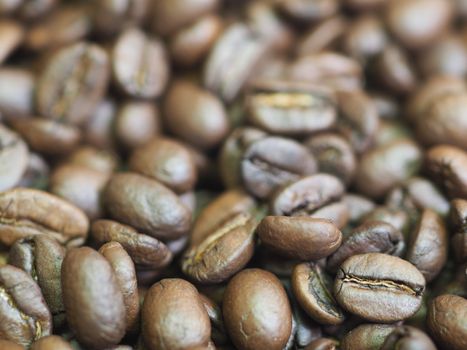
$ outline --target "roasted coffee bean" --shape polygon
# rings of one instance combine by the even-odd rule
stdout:
[[[299,83],[276,81],[257,81],[251,88],[246,100],[246,106],[248,113],[250,123],[259,128],[273,134],[290,135],[301,135],[328,129],[332,127],[336,120],[336,113],[335,98],[330,91],[319,87],[304,83]]]
[[[430,177],[444,189],[449,197],[454,198],[467,198],[467,152],[453,146],[445,145],[441,145],[430,148],[426,154],[426,167]]]
[[[214,343],[219,346],[225,344],[229,341],[228,340],[226,332],[222,315],[222,310],[213,300],[202,294],[199,294],[200,298],[209,317],[211,324],[211,335]]]
[[[21,270],[11,265],[0,266],[0,318],[2,321],[0,324],[0,332],[2,339],[8,340],[19,344],[25,347],[29,347],[34,341],[44,336],[49,336],[52,332],[52,318],[49,310],[43,298],[40,288],[28,274]]]
[[[426,208],[423,212],[417,227],[411,234],[411,240],[409,244],[406,259],[419,269],[424,276],[427,282],[432,281],[439,273],[446,263],[448,250],[448,241],[447,232],[443,221],[441,217],[433,211]]]
[[[171,279],[163,279],[152,286],[146,294],[142,308],[142,334],[145,344],[149,350],[161,349],[161,350],[194,348],[205,345],[209,342],[211,333],[211,327],[209,318],[199,294],[195,287],[187,281],[180,279],[173,278]]]
[[[61,267],[66,251],[59,243],[45,235],[40,235],[18,240],[10,249],[8,263],[19,268],[20,268],[29,274],[38,284],[41,289],[42,293],[52,315],[55,327],[60,327],[65,322],[65,310],[62,299],[61,272]]]
[[[173,192],[157,181],[134,173],[120,173],[112,176],[103,192],[103,200],[106,209],[112,217],[126,224],[131,225],[142,232],[157,238],[168,239],[176,239],[186,234],[190,227],[191,221],[191,216],[189,211],[185,206]]]
[[[310,318],[296,302],[294,298],[291,298],[291,302],[293,310],[293,318],[295,325],[295,342],[296,346],[301,347],[305,347],[309,344],[318,339],[322,336],[322,331],[320,325],[316,323],[312,320]]]
[[[260,198],[268,198],[280,186],[296,180],[303,176],[315,173],[317,169],[317,165],[314,158],[305,147],[289,139],[278,137],[267,137],[252,143],[245,151],[241,165],[242,177],[246,189],[254,195]]]
[[[92,223],[91,230],[92,237],[99,245],[113,241],[120,243],[127,252],[138,267],[149,269],[159,269],[168,265],[172,259],[172,255],[168,248],[165,244],[150,236],[139,233],[131,227],[111,220],[98,220]]]
[[[403,209],[385,206],[378,206],[362,218],[362,222],[381,221],[391,225],[396,229],[403,233],[405,238],[408,236],[412,218],[408,214],[405,209]]]
[[[317,21],[330,16],[337,12],[338,8],[338,1],[334,0],[320,0],[316,1],[298,0],[292,1],[279,1],[279,8],[287,15],[298,21],[302,21],[306,22],[311,21]]]
[[[129,160],[129,168],[133,171],[153,178],[178,193],[189,191],[193,188],[197,179],[196,167],[193,159],[187,149],[181,144],[174,140],[166,138],[157,138],[134,151]]]
[[[229,283],[224,294],[223,303],[223,313],[225,325],[233,343],[239,349],[245,350],[252,349],[264,349],[264,348],[281,350],[286,345],[292,331],[292,314],[290,305],[285,291],[279,280],[272,274],[266,271],[258,269],[245,269],[236,275]]]
[[[416,349],[436,350],[436,347],[432,341],[425,333],[418,329],[414,327],[408,326],[399,326],[390,333],[386,339],[381,349],[384,350],[399,349],[403,350]]]
[[[116,102],[109,98],[105,98],[97,105],[90,117],[83,126],[83,141],[94,147],[107,150],[114,150],[116,147],[116,139],[114,133],[116,133],[113,125],[116,118],[117,108]]]
[[[340,345],[342,350],[362,350],[381,349],[384,343],[387,338],[397,327],[393,325],[377,324],[364,324],[355,328],[345,335]]]
[[[229,128],[229,123],[224,106],[218,98],[209,92],[190,82],[181,80],[175,82],[168,91],[164,105],[164,119],[170,131],[188,143],[196,147],[203,149],[207,149],[217,146],[225,137]],[[184,100],[184,104],[179,102]]]
[[[22,140],[20,136],[2,125],[0,125],[0,191],[6,190],[15,186],[20,180],[27,168],[29,153],[26,143]]]
[[[114,81],[123,92],[131,97],[140,98],[154,98],[159,96],[164,90],[169,78],[169,67],[167,61],[167,55],[163,43],[156,39],[147,37],[145,33],[139,29],[135,28],[129,28],[122,33],[117,40],[111,52],[112,66],[112,74]]]
[[[79,209],[73,205],[55,196],[42,191],[31,189],[19,188],[0,193],[0,241],[4,244],[8,246],[12,245],[16,240],[32,235],[45,234],[55,239],[62,244],[69,246],[75,246],[83,244],[86,238],[89,226],[89,222],[85,214]]]
[[[13,119],[20,115],[29,115],[33,113],[33,100],[35,85],[35,78],[33,74],[26,69],[16,67],[0,66],[0,112],[5,114],[5,116],[9,116]]]
[[[354,224],[359,223],[363,217],[369,214],[375,207],[375,203],[363,196],[351,193],[349,193],[343,196],[343,202],[347,205],[349,213],[349,223]]]
[[[69,156],[67,160],[68,164],[78,165],[84,167],[107,174],[110,174],[117,169],[118,163],[118,159],[116,155],[110,151],[102,150],[88,146],[82,146]]]
[[[27,187],[40,189],[44,189],[47,187],[50,170],[48,165],[45,159],[39,155],[35,153],[30,153],[27,167],[20,181],[17,185],[17,187]]]
[[[348,24],[344,17],[340,16],[333,16],[315,25],[302,37],[298,43],[296,50],[299,56],[315,53],[334,47],[344,34],[348,26]]]
[[[339,342],[333,339],[327,338],[320,338],[310,343],[304,350],[334,350],[338,349],[339,343]]]
[[[346,260],[339,268],[334,285],[334,291],[336,299],[343,308],[352,313],[367,320],[378,322],[392,322],[407,319],[420,309],[426,282],[422,274],[410,263],[397,257],[379,253],[368,253],[353,256]]]
[[[32,1],[27,1],[22,4],[19,8],[19,15],[26,20],[30,20],[35,19],[42,16],[46,14],[54,8],[57,4],[59,0],[34,0]]]
[[[4,62],[7,57],[20,45],[23,39],[24,35],[24,30],[19,23],[17,23],[14,21],[6,19],[0,20],[0,64]]]
[[[24,350],[25,348],[23,346],[11,341],[7,340],[0,339],[0,347],[1,349],[10,350]]]
[[[451,240],[454,256],[458,262],[463,262],[467,260],[467,201],[460,199],[454,199],[451,203],[449,218],[450,223],[453,230],[453,235]]]
[[[187,250],[182,258],[181,265],[183,272],[196,282],[201,283],[218,283],[226,280],[244,267],[252,257],[254,252],[254,234],[257,224],[256,220],[250,215],[245,213],[241,213],[230,218],[217,227],[198,244]]]
[[[69,343],[59,336],[58,336],[53,335],[41,338],[33,343],[30,349],[33,350],[73,350],[73,348],[70,343]]]
[[[62,264],[62,280],[63,296],[68,324],[73,331],[80,343],[90,348],[102,349],[119,343],[125,334],[126,320],[124,298],[117,278],[110,263],[99,253],[88,247],[69,249]]]
[[[427,322],[429,331],[441,346],[455,350],[461,350],[467,348],[467,330],[465,325],[465,321],[467,317],[467,302],[465,298],[453,295],[442,295],[437,297],[430,303],[428,311]]]
[[[389,224],[381,221],[367,221],[354,229],[349,235],[345,237],[341,245],[334,254],[330,256],[327,262],[327,268],[331,271],[336,272],[343,262],[348,258],[356,254],[371,253],[383,253],[401,257],[405,247],[404,238],[401,232]]]
[[[333,253],[340,246],[342,239],[342,235],[337,227],[327,220],[321,219],[316,219],[307,217],[267,216],[261,222],[257,228],[258,235],[262,244],[268,247],[284,256],[301,260],[318,260],[326,257]]]
[[[87,119],[92,111],[103,96],[106,89],[109,75],[109,60],[104,50],[97,45],[79,42],[59,50],[50,58],[37,83],[36,96],[37,109],[40,114],[49,118],[61,120],[74,124],[81,124]]]
[[[99,250],[99,251],[108,261],[112,267],[118,284],[122,292],[126,313],[126,331],[134,331],[138,328],[139,308],[140,310],[136,274],[134,264],[130,257],[120,243],[116,242],[110,242],[103,245]]]
[[[337,325],[342,323],[345,319],[345,315],[337,303],[332,294],[333,281],[321,268],[318,264],[310,263],[303,263],[298,265],[294,268],[291,280],[293,292],[298,302],[307,314],[313,319],[320,324],[327,325]]]

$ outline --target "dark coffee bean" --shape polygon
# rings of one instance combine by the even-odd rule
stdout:
[[[337,301],[348,311],[367,320],[378,322],[392,322],[406,319],[413,315],[420,308],[425,287],[425,280],[422,274],[410,263],[397,257],[379,253],[368,253],[353,256],[346,260],[340,267],[335,280],[334,291]]]
[[[381,349],[384,343],[387,338],[397,327],[393,325],[377,324],[364,324],[355,328],[345,335],[340,344],[342,350],[364,350]]]
[[[88,247],[74,248],[67,252],[62,267],[62,280],[63,296],[68,324],[80,342],[87,347],[100,349],[115,345],[122,339],[125,333],[126,324],[124,298],[117,279],[110,263],[99,253]]]
[[[310,343],[304,350],[337,350],[339,345],[339,342],[333,339],[327,338],[320,338]]]
[[[414,327],[408,326],[400,326],[395,329],[389,334],[380,350],[386,350],[399,349],[403,350],[418,349],[435,350],[437,349],[430,338],[426,334],[420,330]]]
[[[246,189],[254,195],[260,198],[269,198],[277,188],[290,182],[298,180],[301,176],[308,175],[315,173],[317,169],[317,165],[314,158],[305,147],[296,142],[289,139],[277,137],[267,137],[252,143],[246,150],[244,154],[241,166],[242,176]]]
[[[270,216],[266,216],[261,222],[257,228],[258,235],[261,240],[261,243],[284,256],[301,260],[318,260],[326,257],[334,252],[340,246],[342,239],[342,235],[337,227],[327,220],[304,217]]]
[[[112,267],[118,284],[122,293],[126,312],[126,331],[135,331],[138,326],[139,311],[140,309],[136,275],[134,263],[120,243],[116,242],[110,242],[103,245],[98,251],[105,257]]]
[[[253,125],[273,134],[292,135],[302,135],[331,128],[334,124],[336,120],[336,110],[334,97],[330,91],[319,87],[304,83],[297,83],[278,81],[258,81],[251,87],[247,97],[246,104],[249,120]]]
[[[320,0],[316,1],[300,0],[296,0],[292,1],[279,1],[279,8],[287,15],[298,21],[302,21],[306,22],[317,21],[321,20],[334,14],[338,9],[338,2],[335,0]]]
[[[9,264],[20,268],[29,274],[39,285],[52,315],[55,327],[60,327],[65,322],[65,310],[62,299],[61,272],[61,267],[66,251],[59,243],[45,235],[39,235],[17,241],[10,249],[9,256]]]
[[[217,146],[225,137],[229,128],[229,123],[224,106],[218,98],[209,92],[190,82],[181,80],[175,82],[169,90],[164,105],[164,117],[169,130],[186,142],[196,147],[203,149],[207,149]]]
[[[190,227],[191,221],[191,216],[189,211],[185,206],[173,192],[157,181],[134,173],[120,173],[112,176],[107,185],[103,193],[103,200],[106,209],[112,217],[124,223],[128,224],[145,233],[157,238],[168,239],[176,239],[186,234]]]
[[[24,30],[22,26],[18,23],[12,20],[2,19],[0,22],[0,64],[4,62],[12,52],[14,52],[21,43],[23,39],[24,35]]]
[[[357,161],[352,146],[342,137],[333,133],[323,133],[315,136],[311,136],[305,143],[317,160],[320,172],[328,173],[337,177],[345,184],[350,183],[353,178],[357,165]]]
[[[138,267],[150,269],[158,269],[166,266],[172,261],[172,255],[165,244],[150,236],[139,233],[134,229],[129,226],[121,224],[117,222],[109,220],[98,220],[92,223],[91,229],[92,237],[99,245],[113,241],[120,243],[127,252]]]
[[[343,312],[332,295],[332,289],[333,281],[317,264],[309,263],[302,263],[295,267],[291,278],[293,291],[294,295],[301,306],[308,315],[317,322],[324,325],[335,325],[340,324],[344,321],[345,317]]]
[[[344,17],[340,16],[334,16],[320,22],[311,28],[300,40],[297,45],[296,51],[299,56],[316,53],[334,47],[336,43],[341,39],[348,27],[348,23]]]
[[[42,191],[23,188],[20,188],[0,193],[0,241],[4,244],[8,246],[12,245],[16,240],[32,235],[45,234],[63,244],[69,246],[75,246],[83,244],[86,238],[89,226],[89,222],[85,214],[79,209],[73,205],[55,196]]]
[[[117,40],[111,52],[112,66],[112,73],[114,81],[123,92],[131,97],[140,98],[155,98],[162,94],[168,81],[170,72],[167,60],[167,55],[163,43],[156,39],[147,37],[145,33],[137,28],[129,28],[122,33]]]
[[[193,159],[188,151],[183,145],[172,139],[166,138],[157,138],[134,151],[129,160],[129,169],[157,180],[174,191],[178,193],[189,191],[193,188],[197,179],[196,167]]]
[[[0,324],[0,333],[2,338],[19,344],[25,347],[29,347],[34,341],[44,336],[49,336],[52,332],[52,318],[49,310],[43,298],[40,288],[28,274],[21,270],[10,265],[0,266],[0,317],[2,321]]]
[[[199,294],[195,287],[185,280],[173,278],[174,279],[164,279],[153,285],[146,295],[142,309],[142,334],[144,342],[148,349],[152,350],[159,349],[163,350],[180,349],[190,349],[207,344],[210,340],[211,330],[210,320]]]
[[[223,313],[225,324],[232,341],[237,348],[242,350],[267,349],[281,350],[286,345],[292,331],[292,314],[290,305],[285,291],[279,280],[272,274],[266,271],[258,269],[245,269],[236,275],[229,283],[226,289],[223,300]]]
[[[464,151],[456,147],[447,145],[441,145],[430,148],[426,154],[426,167],[430,177],[441,186],[447,195],[452,198],[467,198],[467,152]]]
[[[405,247],[404,238],[401,232],[389,224],[381,221],[367,221],[354,229],[349,235],[345,237],[341,245],[334,254],[330,256],[327,262],[327,266],[330,271],[336,272],[343,262],[348,258],[356,254],[371,253],[383,253],[398,256],[402,255]]]
[[[427,320],[428,329],[435,339],[444,347],[455,350],[461,350],[467,348],[467,332],[465,324],[465,320],[467,319],[467,302],[465,298],[453,295],[441,295],[434,299],[429,306]]]
[[[226,280],[245,266],[254,254],[254,234],[257,224],[256,220],[248,214],[244,213],[240,213],[232,217],[217,227],[198,244],[187,250],[182,258],[181,265],[183,272],[196,282],[201,283],[218,283]]]
[[[31,115],[33,112],[33,100],[35,85],[35,79],[32,73],[25,69],[16,67],[0,66],[0,112],[15,119],[18,115]]]
[[[19,182],[27,168],[29,155],[28,149],[26,144],[19,135],[0,124],[0,192],[14,187]]]
[[[432,281],[439,273],[446,263],[448,251],[448,241],[447,232],[443,221],[441,217],[433,211],[426,208],[423,212],[417,227],[411,234],[411,240],[409,244],[406,259],[418,268],[428,282]]]
[[[80,124],[85,121],[101,99],[106,89],[109,75],[109,60],[104,50],[99,46],[82,42],[62,48],[50,58],[37,83],[36,98],[37,109],[41,115],[54,119],[63,120],[75,124]]]
[[[59,336],[53,335],[41,338],[33,343],[30,349],[33,350],[73,350],[73,348],[70,343],[69,343]]]

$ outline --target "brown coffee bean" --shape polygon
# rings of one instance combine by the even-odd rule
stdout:
[[[211,324],[212,329],[211,330],[211,335],[213,340],[215,344],[219,345],[226,344],[228,340],[226,332],[222,315],[222,311],[220,307],[211,299],[203,294],[199,294],[200,298],[209,317]]]
[[[316,340],[315,340],[309,344],[308,345],[304,350],[337,350],[340,343],[336,340],[327,338],[321,338]]]
[[[254,252],[254,234],[257,224],[256,220],[250,215],[246,213],[241,213],[232,217],[217,227],[198,244],[187,250],[182,258],[181,265],[183,272],[196,282],[201,283],[218,283],[226,280],[244,267],[252,257]]]
[[[66,159],[69,164],[77,165],[91,169],[100,172],[107,174],[110,174],[116,170],[118,165],[118,160],[117,155],[109,151],[103,150],[89,146],[82,146],[74,152]]]
[[[345,237],[341,245],[334,254],[330,256],[327,262],[327,267],[331,272],[336,272],[343,262],[348,258],[356,254],[371,253],[382,253],[397,256],[401,256],[405,248],[404,238],[401,232],[389,224],[381,221],[367,221],[354,229],[349,235]]]
[[[169,130],[186,142],[196,147],[203,149],[209,149],[219,144],[225,137],[229,128],[229,123],[224,106],[218,98],[209,92],[190,82],[179,80],[174,83],[169,90],[164,105],[164,117]]]
[[[427,282],[432,281],[439,273],[446,263],[448,250],[448,241],[447,232],[443,221],[441,217],[433,211],[429,209],[424,209],[417,227],[412,233],[406,257],[407,260],[417,267],[424,276]]]
[[[349,213],[349,220],[351,224],[354,224],[360,222],[362,218],[371,212],[375,207],[375,203],[363,196],[351,193],[349,193],[343,196],[342,201],[347,205]]]
[[[464,151],[456,147],[447,145],[441,145],[430,148],[425,156],[426,168],[431,178],[442,187],[446,194],[451,198],[467,198],[467,152]]]
[[[153,178],[178,193],[189,191],[193,188],[197,179],[196,167],[193,159],[188,151],[183,145],[172,139],[166,138],[157,138],[134,151],[129,160],[129,169],[133,171]]]
[[[20,136],[2,125],[0,125],[0,192],[14,187],[18,183],[26,170],[28,164],[29,152],[26,144]]]
[[[45,235],[29,237],[18,241],[10,248],[9,257],[9,264],[17,267],[28,273],[38,284],[41,290],[52,315],[55,327],[59,327],[63,325],[65,320],[65,310],[62,299],[61,272],[61,267],[66,251],[59,243]]]
[[[292,314],[290,305],[285,291],[279,280],[272,273],[258,269],[245,269],[232,278],[225,291],[223,302],[223,314],[226,327],[232,341],[237,348],[242,350],[255,349],[273,349],[281,350],[286,345],[292,330]]]
[[[69,249],[62,264],[62,280],[63,296],[68,324],[75,334],[78,340],[87,347],[100,349],[115,345],[122,339],[125,333],[126,324],[124,298],[117,279],[110,263],[99,253],[88,247]]]
[[[319,87],[304,83],[296,83],[281,81],[257,81],[252,85],[246,99],[246,106],[250,123],[259,128],[264,130],[269,133],[287,135],[301,135],[328,129],[332,127],[336,120],[336,116],[335,99],[331,91]]]
[[[330,49],[342,38],[348,26],[348,23],[344,17],[340,16],[334,16],[320,22],[311,28],[299,41],[296,49],[298,56],[304,56],[304,55],[316,53]]]
[[[24,350],[25,348],[23,346],[11,341],[7,340],[0,339],[0,348],[6,350]]]
[[[120,173],[112,176],[103,192],[103,199],[106,210],[109,212],[110,216],[143,232],[157,238],[168,239],[176,239],[186,234],[190,227],[191,221],[191,213],[173,192],[157,181],[134,173]]]
[[[408,326],[399,326],[390,333],[386,339],[381,349],[382,350],[390,350],[395,348],[406,349],[417,349],[415,348],[430,350],[436,350],[436,347],[432,341],[425,333],[418,329],[414,327]]]
[[[314,158],[305,147],[296,142],[289,139],[278,137],[265,137],[254,142],[247,148],[243,156],[241,167],[243,181],[247,190],[254,195],[260,198],[269,198],[277,188],[290,182],[298,180],[301,176],[308,175],[315,173],[317,166]]]
[[[69,343],[59,336],[53,335],[41,338],[33,343],[30,349],[33,350],[73,350],[73,348],[70,343]]]
[[[18,23],[12,20],[2,19],[0,22],[0,64],[4,62],[12,52],[14,52],[23,40],[24,36],[24,30],[22,26]]]
[[[117,108],[116,102],[112,99],[108,98],[104,98],[96,107],[89,118],[83,126],[83,141],[91,146],[102,149],[109,150],[115,149],[116,145],[114,122],[116,118]]]
[[[429,331],[439,343],[442,346],[455,350],[461,350],[467,348],[467,330],[465,325],[465,321],[467,317],[467,302],[465,298],[453,295],[442,295],[435,298],[430,304],[428,310],[427,323]]]
[[[36,96],[37,109],[40,114],[49,118],[63,120],[73,124],[83,124],[101,99],[106,89],[109,75],[109,60],[104,50],[98,45],[79,42],[59,50],[50,58],[37,83]]]
[[[410,220],[412,219],[406,211],[407,210],[403,209],[385,206],[378,206],[362,218],[362,222],[381,221],[391,225],[398,230],[403,233],[406,238],[409,232],[408,231],[411,224]]]
[[[120,243],[116,242],[110,242],[105,244],[98,250],[111,265],[115,275],[118,284],[122,292],[126,313],[126,331],[135,331],[138,326],[139,311],[140,309],[136,275],[134,263]]]
[[[302,21],[306,22],[317,21],[321,20],[334,14],[338,9],[338,2],[335,0],[320,0],[311,2],[306,0],[296,0],[292,1],[279,1],[279,8],[287,15],[298,21]]]
[[[111,52],[112,66],[112,74],[114,81],[123,92],[131,97],[148,99],[157,97],[162,94],[168,81],[170,72],[167,60],[165,48],[162,42],[154,38],[150,38],[140,29],[134,27],[126,30],[119,36]]]
[[[455,259],[460,262],[463,262],[467,260],[467,225],[465,224],[467,221],[467,201],[460,199],[456,199],[451,202],[451,206],[450,210],[449,217],[450,224],[453,230],[453,236],[451,240]]]
[[[33,112],[33,100],[35,85],[35,78],[31,72],[23,68],[16,67],[0,66],[0,112],[15,119],[14,117],[21,115],[31,115]]]
[[[172,255],[168,248],[165,244],[150,236],[138,233],[137,231],[129,226],[121,224],[117,222],[109,220],[98,220],[92,223],[91,229],[92,237],[99,245],[113,241],[120,243],[127,252],[138,267],[150,269],[159,269],[168,265],[172,259]]]
[[[292,278],[292,286],[293,292],[299,303],[304,310],[312,319],[321,324],[328,325],[337,325],[342,323],[345,318],[343,312],[332,295],[332,280],[317,264],[311,263],[303,263],[296,266],[293,271]]]
[[[193,348],[207,344],[210,340],[211,328],[209,317],[205,309],[199,294],[195,287],[190,283],[181,279],[171,278],[173,279],[164,279],[153,285],[147,293],[142,308],[142,334],[145,344],[149,350],[159,349],[164,350]]]
[[[62,244],[69,246],[75,246],[83,244],[86,238],[89,226],[89,222],[85,214],[79,209],[73,205],[55,196],[42,191],[31,189],[19,188],[0,193],[0,223],[0,241],[4,244],[8,246],[12,245],[16,240],[32,235],[45,234],[55,239]]]
[[[363,324],[353,329],[344,336],[342,340],[340,345],[342,350],[370,350],[375,348],[380,349],[383,345],[388,336],[397,328],[393,325],[379,324]]]
[[[27,187],[40,189],[44,189],[47,187],[48,179],[50,171],[49,167],[44,158],[39,155],[35,153],[30,153],[27,167],[20,181],[17,185],[17,187]]]
[[[346,260],[340,267],[335,280],[334,291],[335,296],[340,305],[348,311],[367,320],[378,322],[392,322],[409,318],[420,308],[425,287],[425,280],[422,274],[410,263],[397,257],[379,253],[368,253],[353,256]]]
[[[43,298],[40,288],[28,274],[21,270],[10,265],[0,266],[0,318],[2,321],[0,324],[0,333],[3,339],[17,343],[25,347],[29,347],[34,341],[44,336],[49,336],[52,332],[52,318],[49,310]]]
[[[261,240],[261,243],[284,256],[301,260],[318,260],[326,257],[334,252],[340,246],[342,239],[342,235],[337,227],[327,220],[304,217],[268,216],[261,221],[257,228],[258,235]]]

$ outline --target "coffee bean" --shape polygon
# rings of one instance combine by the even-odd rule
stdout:
[[[334,350],[338,349],[339,344],[337,340],[326,338],[320,338],[310,343],[305,349],[306,350]]]
[[[0,66],[0,112],[5,114],[5,116],[9,116],[13,119],[20,115],[29,115],[33,113],[33,98],[35,86],[35,79],[33,74],[26,69],[16,67]]]
[[[58,50],[50,59],[37,82],[36,97],[37,110],[44,116],[54,119],[63,120],[73,124],[81,124],[86,120],[99,101],[103,96],[107,86],[109,71],[109,60],[104,50],[98,45],[79,42]]]
[[[26,349],[22,346],[14,342],[6,340],[0,339],[0,348],[7,350],[23,350]]]
[[[319,87],[304,83],[294,83],[283,81],[258,81],[252,85],[251,89],[247,96],[246,105],[248,113],[249,121],[255,126],[273,134],[290,135],[301,135],[328,129],[332,127],[336,120],[336,115],[335,98],[330,91]]]
[[[198,283],[218,283],[226,280],[245,266],[254,254],[254,234],[257,223],[255,219],[246,213],[240,213],[230,218],[217,227],[198,244],[193,246],[187,250],[182,258],[181,264],[183,272]]]
[[[300,305],[311,318],[320,324],[327,325],[334,325],[341,324],[345,319],[345,315],[337,303],[332,294],[332,280],[317,264],[311,263],[303,263],[296,266],[293,271],[292,278],[292,286],[294,295],[297,299]]]
[[[102,173],[109,174],[116,170],[119,162],[117,155],[110,151],[102,150],[88,146],[82,146],[71,154],[68,159],[68,163],[88,168]]]
[[[172,255],[167,246],[163,243],[148,235],[139,233],[131,227],[111,220],[97,220],[92,223],[91,230],[92,237],[99,245],[113,241],[120,243],[127,252],[138,267],[150,269],[159,269],[168,265],[172,259]]]
[[[112,217],[124,223],[134,227],[142,232],[157,238],[168,239],[176,239],[186,234],[190,226],[191,220],[191,216],[189,210],[184,206],[173,192],[157,181],[134,173],[120,173],[112,176],[103,192],[103,200],[106,209]]]
[[[0,126],[0,190],[3,191],[13,187],[19,182],[27,167],[29,154],[27,146],[23,140],[14,132],[1,125]]]
[[[221,309],[213,300],[202,294],[200,294],[200,298],[209,317],[211,324],[212,329],[211,330],[211,335],[214,343],[218,345],[227,344],[228,340],[225,328]]]
[[[126,322],[124,299],[117,279],[110,263],[99,253],[88,247],[69,249],[62,264],[62,280],[63,296],[68,324],[75,334],[78,340],[87,347],[94,348],[103,348],[118,344],[125,334]]]
[[[0,333],[3,339],[15,342],[25,347],[29,347],[34,341],[44,336],[49,336],[52,332],[52,318],[49,310],[43,298],[40,288],[27,273],[11,265],[0,266],[0,317],[2,321],[0,324]]]
[[[460,262],[467,260],[467,201],[460,199],[456,199],[451,202],[451,206],[449,216],[449,220],[454,234],[451,240],[454,253],[456,260]]]
[[[299,56],[304,56],[308,54],[316,53],[333,47],[341,39],[348,27],[348,23],[343,16],[334,16],[320,22],[309,30],[300,40],[296,50]]]
[[[113,124],[116,118],[117,106],[115,101],[109,98],[102,99],[94,110],[90,117],[83,126],[83,141],[92,146],[102,149],[110,150],[115,149],[116,145],[115,132]]]
[[[59,336],[58,336],[53,335],[41,338],[33,343],[30,349],[33,350],[73,350],[73,348],[70,343],[69,343]]]
[[[381,349],[384,350],[397,349],[398,347],[402,349],[406,348],[408,349],[417,348],[429,350],[436,350],[436,347],[432,341],[425,333],[418,329],[414,327],[408,326],[399,326],[390,333],[386,339]]]
[[[408,237],[412,218],[408,214],[405,209],[401,209],[392,207],[384,206],[378,206],[369,213],[364,217],[362,218],[362,222],[381,221],[391,225],[396,229],[403,233],[404,237]]]
[[[465,321],[467,317],[467,302],[465,298],[453,295],[442,295],[435,298],[429,305],[427,320],[428,329],[433,336],[442,346],[455,350],[465,349],[467,346],[467,331],[465,325]]]
[[[357,194],[349,193],[343,196],[343,202],[347,205],[349,212],[349,220],[351,224],[355,224],[361,221],[364,216],[369,214],[375,207],[375,203],[363,196]]]
[[[292,328],[292,315],[290,305],[285,291],[279,280],[272,274],[266,271],[258,269],[245,269],[236,275],[229,283],[226,289],[223,300],[223,312],[225,324],[229,334],[235,346],[239,349],[245,350],[250,349],[283,349],[289,338]]]
[[[305,260],[318,260],[326,257],[334,252],[340,246],[342,239],[342,235],[337,227],[327,220],[304,217],[270,216],[266,216],[261,222],[257,228],[257,230],[261,243],[284,256],[296,259]]]
[[[26,170],[21,179],[17,185],[17,187],[27,187],[41,189],[45,189],[47,186],[50,169],[44,158],[35,153],[30,153],[28,163]]]
[[[283,1],[279,2],[281,10],[287,15],[298,21],[317,21],[323,19],[332,15],[338,10],[338,2],[335,0],[322,0],[311,2],[304,0],[298,0],[293,2]]]
[[[397,257],[379,253],[366,253],[368,254],[355,255],[346,260],[340,267],[335,280],[334,289],[335,296],[340,305],[348,311],[367,320],[378,322],[392,322],[406,319],[413,315],[420,308],[425,287],[425,280],[422,274],[410,263]]]
[[[171,279],[164,279],[153,285],[147,293],[142,308],[142,334],[146,347],[151,350],[158,349],[163,350],[189,348],[206,345],[210,341],[211,329],[210,321],[199,294],[195,287],[188,282],[181,279],[173,278]]]
[[[377,324],[364,324],[355,328],[345,335],[340,345],[342,350],[361,350],[380,349],[383,345],[388,336],[397,328],[393,325]]]
[[[83,244],[86,238],[89,226],[89,222],[85,214],[79,209],[73,205],[55,196],[42,191],[23,188],[19,188],[0,193],[0,223],[0,241],[9,246],[19,239],[31,235],[45,234],[55,239],[59,242],[67,246],[75,246]]]

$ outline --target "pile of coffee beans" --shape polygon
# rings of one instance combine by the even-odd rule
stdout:
[[[467,0],[0,0],[0,350],[467,350]]]

